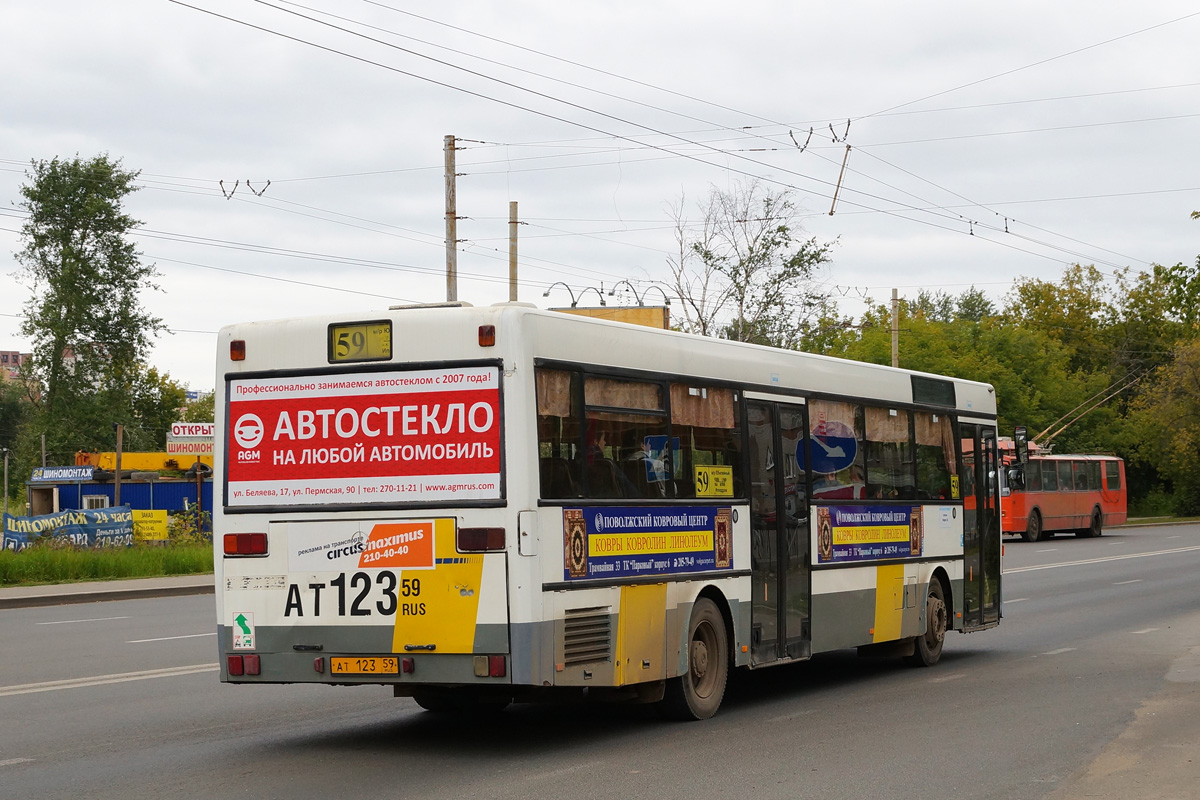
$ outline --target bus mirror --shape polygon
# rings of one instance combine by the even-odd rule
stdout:
[[[1014,443],[1016,455],[1018,462],[1023,464],[1029,462],[1028,439],[1028,434],[1026,426],[1017,426],[1014,430]]]

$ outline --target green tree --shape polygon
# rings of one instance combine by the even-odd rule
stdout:
[[[701,207],[702,221],[698,233],[691,233],[682,215],[682,201],[674,209],[679,257],[669,261],[674,274],[674,288],[684,307],[683,329],[687,331],[788,348],[800,346],[806,330],[812,330],[827,310],[828,292],[816,282],[820,268],[829,261],[830,245],[799,237],[798,211],[788,191],[772,191],[753,179],[723,190],[713,186],[706,204]]]
[[[18,435],[29,415],[30,405],[27,395],[20,383],[16,381],[0,378],[0,451],[7,451],[10,456],[10,464],[9,499],[18,495],[22,479],[13,480],[15,473],[12,467],[18,462],[17,453]],[[4,453],[0,452],[0,461]]]
[[[215,422],[215,393],[209,392],[194,400],[188,401],[185,406],[180,421],[189,422]]]
[[[1067,268],[1061,281],[1057,283],[1035,279],[1023,279],[1017,282],[1007,298],[1005,314],[1013,323],[1035,327],[1061,343],[1071,354],[1071,368],[1092,370],[1109,364],[1109,351],[1103,340],[1102,327],[1111,313],[1105,276],[1095,267],[1075,264]]]
[[[33,416],[26,428],[25,455],[31,458],[35,439],[44,433],[52,460],[63,464],[75,450],[111,449],[114,443],[113,423],[118,422],[139,431],[139,411],[146,411],[146,393],[158,391],[142,360],[156,334],[165,326],[139,302],[140,292],[155,287],[156,269],[143,261],[128,235],[139,222],[124,212],[122,203],[133,190],[138,173],[124,170],[120,162],[103,155],[88,159],[33,160],[19,206],[28,216],[21,230],[22,248],[16,255],[33,296],[27,304],[21,331],[32,339],[33,359],[22,367],[32,392]]]
[[[1200,515],[1200,339],[1194,339],[1179,346],[1172,362],[1159,368],[1152,383],[1133,404],[1131,419],[1144,434],[1136,448],[1140,460],[1153,464],[1159,472],[1173,482],[1177,514]]]

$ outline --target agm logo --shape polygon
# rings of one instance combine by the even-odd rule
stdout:
[[[242,448],[251,449],[257,447],[264,437],[264,425],[261,419],[257,415],[248,413],[240,417],[235,424],[233,433],[236,441]]]

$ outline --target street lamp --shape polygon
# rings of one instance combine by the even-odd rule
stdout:
[[[615,284],[608,294],[612,296],[616,294],[618,288],[623,284],[628,287],[637,302],[637,306],[644,306],[644,299],[651,289],[657,289],[663,296],[664,304],[670,307],[671,301],[664,289],[656,284],[649,285],[643,293],[639,294],[636,288],[627,280],[622,279]]]
[[[569,285],[560,281],[553,284],[543,293],[543,297],[548,297],[553,289],[558,286],[561,286],[567,290],[571,298],[571,307],[575,308],[580,300],[582,300],[588,291],[593,291],[597,294],[601,306],[606,306],[606,302],[602,290],[590,286],[583,289],[577,297]]]
[[[553,289],[558,286],[561,286],[567,290],[571,298],[571,307],[574,308],[577,304],[577,299],[571,287],[564,282],[560,281],[553,284],[543,293],[543,297],[548,297]]]

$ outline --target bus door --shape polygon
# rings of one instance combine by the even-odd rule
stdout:
[[[961,445],[960,480],[963,495],[964,525],[963,626],[968,631],[998,625],[1000,614],[1001,528],[999,509],[999,467],[995,426],[970,423],[959,423]]]
[[[751,490],[752,578],[753,594],[751,626],[751,666],[763,665],[782,660],[807,658],[811,654],[809,534],[806,459],[803,450],[807,437],[805,406],[752,400],[747,403]]]

